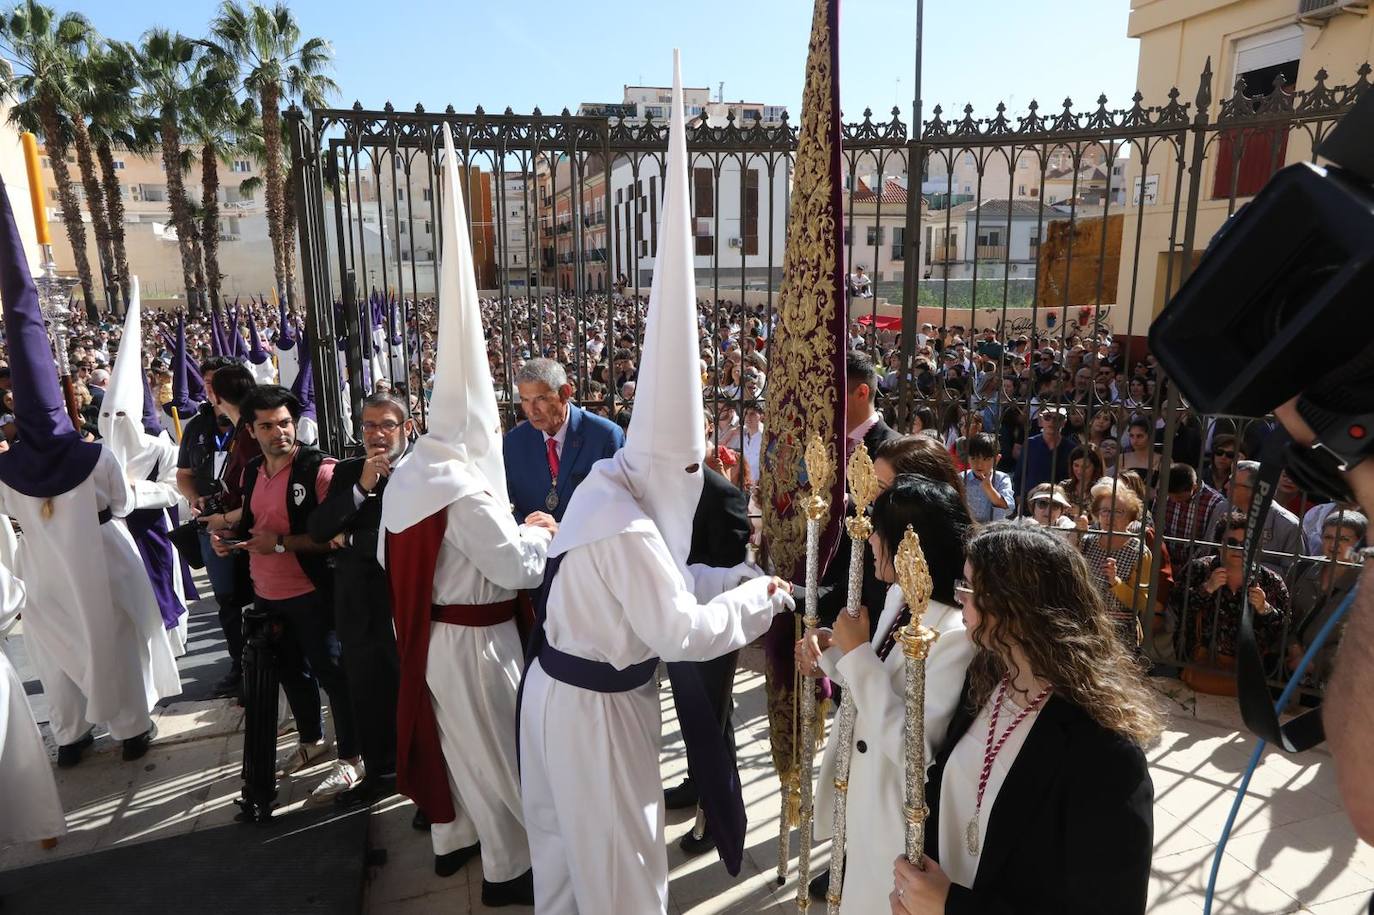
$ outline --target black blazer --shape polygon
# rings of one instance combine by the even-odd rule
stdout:
[[[336,622],[340,640],[350,644],[369,637],[390,626],[390,596],[386,572],[376,560],[382,504],[387,478],[379,478],[376,497],[362,500],[361,505],[355,505],[354,488],[359,481],[365,457],[358,457],[339,462],[336,466],[326,498],[312,513],[308,522],[308,531],[315,542],[324,543],[343,531],[350,535],[350,545],[328,554],[334,571]]]
[[[1053,693],[1038,715],[993,804],[982,812],[989,820],[974,887],[951,886],[945,909],[947,915],[1131,915],[1145,912],[1153,847],[1153,786],[1143,752],[1134,743],[1102,727],[1073,702]],[[977,712],[968,710],[968,681],[930,773],[926,796],[930,811],[925,838],[926,854],[939,861],[939,817],[941,780],[953,749],[972,724]],[[985,734],[970,734],[982,748]]]
[[[822,626],[831,626],[846,603],[851,554],[850,540],[842,528],[840,540],[833,558],[821,576],[821,591],[817,603],[817,612]],[[871,547],[865,546],[863,555],[864,569],[861,593],[863,604],[869,608],[870,627],[875,631],[885,599],[888,586],[877,578]],[[864,443],[871,457],[875,456],[881,444],[901,436],[880,418],[864,435]],[[852,514],[852,506],[846,509],[846,515]]]
[[[750,533],[747,496],[722,475],[703,464],[703,488],[694,517],[688,562],[716,567],[729,568],[745,561]]]

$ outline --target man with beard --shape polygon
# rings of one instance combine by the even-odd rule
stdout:
[[[337,796],[335,802],[346,806],[367,803],[394,790],[396,765],[396,710],[399,666],[386,573],[377,560],[377,543],[385,488],[393,467],[408,450],[415,426],[403,401],[388,394],[373,394],[363,401],[362,428],[367,453],[337,464],[327,497],[309,519],[309,533],[318,544],[333,542],[335,624],[366,773],[361,783]]]

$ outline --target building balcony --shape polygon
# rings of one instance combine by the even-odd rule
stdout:
[[[960,261],[957,245],[953,244],[937,245],[926,251],[926,264],[945,264],[954,263]]]
[[[980,261],[1002,261],[1007,259],[1008,251],[1008,247],[1004,245],[978,245],[976,248],[976,259]]]

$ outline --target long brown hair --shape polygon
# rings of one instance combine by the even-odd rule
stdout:
[[[941,441],[922,434],[900,436],[883,443],[873,457],[885,459],[892,467],[895,475],[914,473],[952,486],[967,509],[966,496],[961,476],[951,456]]]
[[[969,671],[972,707],[981,709],[1005,674],[1014,677],[1020,672],[1010,669],[1013,643],[1021,648],[1036,675],[1048,681],[1060,695],[1079,706],[1099,724],[1144,747],[1163,730],[1162,705],[1146,683],[1143,663],[1128,653],[1118,635],[1081,554],[1060,537],[1038,526],[1020,521],[1003,521],[984,526],[970,541],[966,550],[980,622],[970,634],[978,649]]]

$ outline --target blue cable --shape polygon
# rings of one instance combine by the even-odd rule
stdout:
[[[1216,883],[1224,851],[1252,777],[1266,745],[1266,741],[1259,739],[1245,770],[1227,819],[1213,859],[1204,902],[1204,915],[1211,915]],[[1358,587],[1347,595],[1334,613],[1324,624],[1304,654],[1297,668],[1283,690],[1275,706],[1276,714],[1281,714],[1289,702],[1300,680],[1316,653],[1325,642],[1339,621],[1345,616],[1358,592]]]

